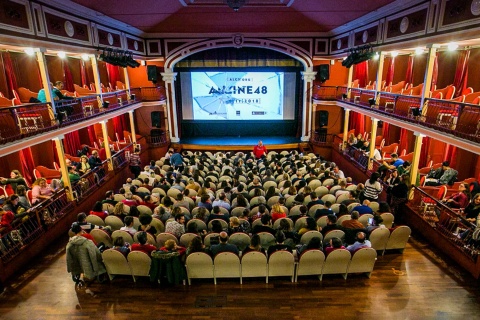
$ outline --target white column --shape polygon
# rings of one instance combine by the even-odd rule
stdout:
[[[64,135],[60,135],[56,137],[53,140],[55,144],[58,158],[60,167],[60,170],[64,187],[67,191],[66,194],[69,201],[73,200],[73,192],[71,183],[70,179],[68,175],[68,169],[66,164],[65,157],[64,149],[62,141],[64,139]]]
[[[425,102],[425,98],[429,98],[430,97],[432,78],[434,63],[436,55],[437,49],[440,46],[436,44],[431,44],[426,47],[428,47],[428,51],[427,64],[424,79],[420,106],[423,108]]]
[[[368,169],[372,169],[373,165],[372,160],[374,157],[375,147],[376,135],[377,131],[378,123],[379,120],[372,117],[371,120],[372,120],[371,129],[371,133],[369,149],[369,154]]]
[[[380,52],[379,55],[377,72],[376,77],[376,84],[375,88],[376,94],[375,92],[376,98],[376,103],[378,106],[380,96],[379,93],[380,93],[382,89],[381,85],[383,80],[382,76],[383,74],[383,70],[385,57],[385,53],[384,52]]]
[[[316,72],[309,71],[301,72],[302,75],[304,92],[303,99],[303,103],[302,126],[302,134],[301,141],[309,141],[310,135],[311,130],[313,121],[312,120],[313,116],[312,103],[312,93],[313,81],[316,75]]]
[[[423,140],[424,135],[420,133],[414,131],[415,139],[414,151],[410,172],[410,181],[411,185],[415,185],[416,183],[418,171],[420,157]]]
[[[346,136],[348,135],[349,119],[350,109],[345,108],[344,122],[343,139],[342,149],[345,149],[348,137]]]
[[[95,88],[98,95],[97,99],[99,108],[102,108],[103,102],[103,100],[101,86],[100,76],[97,59],[95,55],[91,55],[90,57],[94,78]]]
[[[52,89],[50,85],[50,80],[47,65],[45,58],[45,51],[47,51],[43,48],[37,51],[36,52],[36,56],[39,67],[43,88],[45,92],[46,100],[51,103],[52,111],[51,118],[54,119],[54,115],[52,114],[56,112],[54,100]]]
[[[165,70],[165,72],[161,73],[163,81],[165,82],[166,92],[167,98],[166,103],[168,123],[168,129],[170,136],[171,142],[176,143],[180,141],[178,133],[178,121],[177,117],[176,108],[175,89],[174,82],[176,78],[177,73],[175,73],[170,70]]]
[[[136,133],[134,119],[134,110],[130,110],[129,112],[128,110],[130,122],[131,134],[132,143],[135,144],[137,143],[136,137]],[[126,137],[125,138],[126,140]]]
[[[347,90],[347,98],[350,99],[351,93],[351,91],[349,90],[351,87],[353,79],[353,67],[350,67],[348,70],[348,74],[347,85],[348,89]]]

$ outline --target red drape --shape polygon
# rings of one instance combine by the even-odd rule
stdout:
[[[71,92],[74,92],[75,90],[74,88],[73,77],[71,73],[70,68],[67,61],[63,60],[62,60],[64,75],[64,86],[65,90],[67,90]]]
[[[51,143],[52,143],[53,157],[54,163],[55,161],[58,165],[59,164],[59,160],[57,151],[55,141],[52,140]],[[76,154],[73,155],[76,156]]]
[[[13,90],[17,90],[18,86],[17,83],[14,69],[11,57],[9,52],[2,52],[1,55],[4,67],[4,70],[6,78],[6,82],[8,90],[6,94],[7,97],[12,98],[13,98]]]
[[[422,143],[422,147],[421,149],[419,163],[418,168],[422,168],[426,166],[428,161],[429,161],[429,151],[431,138],[429,137],[423,137]]]
[[[358,64],[354,65],[354,79],[358,79],[359,81],[359,86],[360,88],[364,88],[368,83],[368,61],[365,61]]]
[[[28,147],[24,149],[23,149],[19,152],[21,168],[23,175],[25,179],[29,184],[33,183],[34,179],[33,170],[34,172],[35,166],[32,154],[31,149],[32,148]]]
[[[93,143],[97,140],[96,137],[94,126],[95,125],[92,125],[87,128],[90,144],[89,142],[89,146],[93,146]]]
[[[468,73],[468,62],[470,54],[470,50],[465,50],[460,52],[458,57],[453,85],[454,85],[456,89],[455,92],[454,97],[460,96],[463,91],[467,87]]]
[[[444,156],[444,161],[449,161],[450,163],[450,167],[455,167],[456,163],[457,147],[449,144],[447,144],[446,149]]]
[[[407,69],[406,73],[405,82],[409,84],[413,84],[413,72],[414,60],[414,56],[412,55],[410,55],[408,60]]]
[[[112,89],[115,89],[116,85],[116,82],[120,80],[119,73],[119,67],[108,63],[106,63],[108,78]]]
[[[383,137],[385,140],[385,145],[389,145],[390,144],[389,133],[389,123],[385,122],[383,122],[383,126],[382,133]]]
[[[124,139],[124,133],[123,135],[124,130],[127,131],[127,123],[125,118],[126,114],[125,114],[113,118],[114,131],[118,134],[119,139],[122,140]]]
[[[395,58],[393,57],[392,56],[389,62],[389,63],[385,80],[387,85],[393,84],[394,72],[394,66]]]
[[[402,128],[401,127],[400,135],[400,139],[398,151],[399,155],[401,153],[403,149],[409,150],[408,149],[408,132],[406,129]]]
[[[431,89],[432,91],[435,90],[437,82],[438,74],[438,52],[436,56],[435,56],[433,68],[432,74]]]
[[[73,156],[76,156],[77,152],[77,150],[80,150],[81,145],[78,131],[73,131],[73,132],[65,134],[65,137],[63,141],[65,153],[69,154]]]
[[[88,73],[86,67],[85,61],[83,59],[81,60],[80,61],[80,67],[82,86],[89,86],[90,84]]]
[[[365,118],[362,114],[352,111],[349,117],[350,129],[355,129],[355,134],[364,133],[365,131]]]

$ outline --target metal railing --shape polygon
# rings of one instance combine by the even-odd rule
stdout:
[[[156,135],[151,135],[147,136],[147,141],[151,147],[159,147],[167,145],[171,144],[170,143],[170,136],[169,131],[162,131],[162,132]]]

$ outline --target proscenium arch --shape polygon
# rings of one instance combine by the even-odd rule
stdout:
[[[313,68],[313,62],[309,54],[304,50],[293,45],[274,40],[270,40],[254,38],[244,38],[241,46],[235,45],[232,38],[221,38],[223,39],[204,40],[187,43],[177,48],[169,54],[165,61],[164,67],[166,72],[172,72],[175,65],[180,61],[191,55],[199,52],[218,48],[239,47],[253,47],[267,49],[277,51],[289,56],[299,61],[303,65],[306,72],[312,72]]]

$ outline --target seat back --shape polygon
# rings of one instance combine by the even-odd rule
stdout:
[[[187,226],[187,230],[189,224],[196,224],[197,228],[198,231],[205,230],[207,230],[207,226],[205,222],[203,220],[197,219],[192,219],[188,221]]]
[[[329,232],[325,235],[323,242],[324,244],[325,245],[329,243],[330,243],[330,239],[335,238],[343,239],[345,236],[345,232],[341,230],[333,230]]]
[[[390,236],[390,232],[389,229],[385,228],[376,228],[371,232],[369,236],[369,240],[371,243],[371,247],[376,250],[379,251],[383,252],[385,249],[387,243]]]
[[[133,251],[128,254],[127,260],[130,265],[133,277],[134,276],[149,276],[149,273],[151,265],[151,259],[146,253],[139,251]]]
[[[157,245],[159,248],[163,247],[166,241],[169,240],[174,240],[178,245],[178,240],[173,234],[169,233],[161,233],[157,235],[156,241]]]
[[[221,252],[216,255],[214,259],[214,273],[215,283],[217,278],[241,278],[240,262],[240,258],[235,254],[230,252]]]
[[[266,249],[270,246],[275,244],[275,238],[271,233],[267,232],[260,232],[258,234],[260,238],[262,248]]]
[[[133,275],[129,264],[125,256],[120,252],[114,249],[107,249],[102,254],[102,258],[106,268],[108,275],[112,281],[114,275]]]
[[[294,227],[294,221],[293,223],[292,219],[288,218],[281,218],[276,220],[273,226],[273,229],[278,229],[282,220],[286,220],[289,224],[291,229],[292,228]]]
[[[94,239],[97,244],[101,243],[103,242],[107,247],[111,247],[113,246],[113,242],[109,234],[106,232],[100,229],[92,229],[90,232],[90,234]]]
[[[325,256],[323,252],[319,250],[314,249],[308,250],[304,252],[300,255],[297,268],[297,272],[296,276],[307,275],[316,275],[320,276],[322,273],[323,266],[325,262]]]
[[[188,246],[192,240],[193,239],[197,237],[198,237],[198,235],[194,233],[186,233],[182,235],[179,240],[180,245],[184,247],[188,247]]]
[[[318,187],[314,190],[318,197],[321,198],[325,195],[329,193],[329,189],[327,187],[323,186],[320,186]]]
[[[163,223],[160,219],[156,218],[153,218],[151,223],[149,224],[152,225],[157,230],[157,234],[159,233],[163,233],[165,231],[165,227]]]
[[[249,277],[267,277],[267,259],[266,255],[261,252],[251,251],[242,256],[241,263],[241,274],[242,278]]]
[[[351,220],[351,216],[346,214],[347,215],[344,215],[338,218],[337,222],[336,224],[340,226],[341,226],[343,221],[350,220]]]
[[[147,243],[153,245],[153,246],[157,246],[156,239],[153,235],[147,232],[146,234],[147,236]],[[134,242],[136,243],[140,242],[138,240],[138,235],[140,232],[141,231],[137,232],[136,232],[133,237]]]
[[[402,251],[402,253],[407,243],[411,233],[411,229],[407,226],[401,226],[394,229],[390,236],[385,249],[387,250],[394,249],[398,249]]]
[[[309,231],[303,234],[300,240],[300,243],[303,244],[308,244],[312,238],[319,238],[321,243],[323,239],[323,235],[318,231],[311,230],[313,231]]]
[[[201,252],[195,252],[187,256],[186,261],[186,268],[189,285],[191,284],[191,278],[214,278],[214,267],[212,259],[207,253]]]
[[[204,239],[204,244],[206,248],[207,246],[207,248],[211,246],[211,238],[215,237],[219,237],[219,233],[211,233],[207,235],[206,235]]]
[[[373,218],[373,215],[371,214],[363,214],[359,217],[358,221],[364,225],[364,227],[367,227],[368,225],[368,220],[371,218]]]
[[[306,227],[307,223],[306,224],[307,217],[301,217],[296,220],[294,228],[296,232],[303,228]]]
[[[90,215],[86,217],[86,222],[93,224],[97,226],[105,226],[105,222],[99,217],[95,215]]]
[[[348,268],[348,273],[367,273],[369,278],[374,267],[375,261],[376,263],[377,254],[376,250],[372,248],[362,248],[355,252],[352,258]]]
[[[250,238],[249,235],[242,232],[236,232],[229,237],[228,242],[228,243],[236,245],[239,250],[241,251],[245,250],[245,248],[249,246],[250,242]]]
[[[381,224],[384,224],[386,228],[392,228],[393,222],[394,222],[394,218],[393,214],[389,213],[383,213],[380,215],[383,220],[383,223]]]
[[[326,274],[342,274],[345,280],[347,275],[348,266],[351,260],[351,255],[349,251],[345,249],[338,249],[333,251],[326,257],[322,272],[322,277]]]
[[[291,281],[294,282],[295,260],[293,254],[287,251],[276,251],[269,257],[268,262],[268,277],[275,276],[287,276],[291,277]]]
[[[323,228],[324,227],[327,225],[327,216],[323,216],[319,218],[318,218],[316,222],[317,224],[317,226],[319,226]]]
[[[125,240],[124,241],[130,244],[134,243],[133,237],[127,232],[122,230],[117,230],[112,233],[112,239],[114,243],[117,237],[121,237]]]
[[[116,216],[110,215],[105,218],[105,224],[109,226],[110,226],[113,231],[118,230],[124,226],[124,225],[120,218]]]

